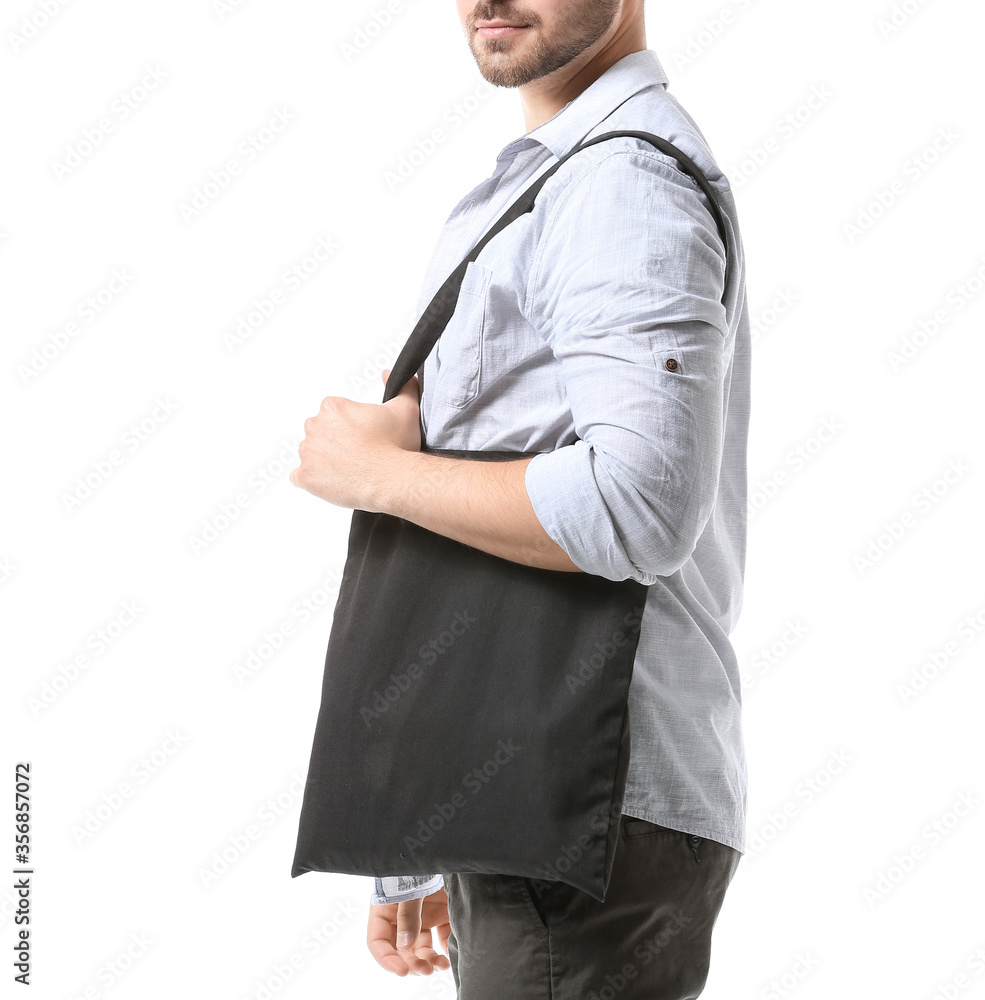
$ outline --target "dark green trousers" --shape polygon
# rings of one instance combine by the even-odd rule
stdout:
[[[444,875],[450,922],[449,955],[459,1000],[689,1000],[700,995],[708,978],[712,930],[741,856],[733,847],[623,815],[611,878],[604,904],[568,884],[514,876],[467,873]]]

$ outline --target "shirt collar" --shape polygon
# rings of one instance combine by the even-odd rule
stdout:
[[[498,158],[510,156],[536,143],[543,145],[559,159],[588,135],[590,131],[630,97],[649,86],[660,85],[666,88],[669,80],[653,49],[643,49],[626,55],[608,69],[582,92],[556,112],[554,116],[504,147]]]

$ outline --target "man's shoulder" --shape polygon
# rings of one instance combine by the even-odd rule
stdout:
[[[650,88],[631,97],[591,129],[581,142],[586,142],[608,132],[636,131],[649,133],[670,142],[692,161],[717,190],[728,189],[728,182],[717,162],[707,141],[695,122],[672,95],[660,88]],[[559,170],[560,178],[556,193],[597,168],[616,179],[642,173],[658,174],[689,186],[696,183],[681,168],[673,156],[659,149],[647,139],[633,136],[615,136],[578,151]]]

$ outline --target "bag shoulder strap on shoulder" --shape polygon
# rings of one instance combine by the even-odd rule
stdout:
[[[700,168],[681,150],[664,138],[645,131],[627,130],[607,132],[576,145],[524,190],[496,222],[472,248],[469,253],[441,285],[424,311],[394,363],[385,388],[383,403],[395,396],[411,377],[418,371],[454,313],[461,287],[468,264],[476,259],[487,243],[513,221],[534,208],[536,198],[544,184],[567,159],[584,148],[617,136],[632,136],[649,142],[663,153],[675,159],[683,171],[693,178],[707,197],[721,238],[726,250],[726,286],[728,269],[732,256],[723,211],[712,186]]]

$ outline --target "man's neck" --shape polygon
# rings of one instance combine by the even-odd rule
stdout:
[[[632,52],[646,49],[645,38],[641,30],[624,36],[613,38],[605,48],[594,53],[590,49],[552,74],[538,79],[518,89],[527,132],[546,122],[599,78],[614,64]]]

